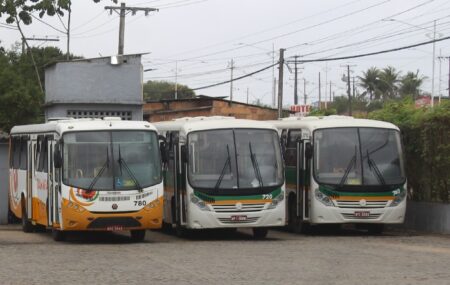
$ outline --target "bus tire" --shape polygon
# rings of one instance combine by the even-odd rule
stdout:
[[[266,238],[266,237],[268,233],[268,229],[266,228],[252,228],[253,233],[253,237],[256,239],[262,239]]]
[[[131,230],[130,232],[131,236],[131,240],[134,242],[140,242],[144,240],[145,238],[146,231],[144,230]]]
[[[28,233],[30,233],[34,231],[34,227],[32,223],[28,220],[27,216],[27,212],[25,207],[25,203],[23,202],[22,205],[22,217],[21,221],[22,227],[23,232]],[[25,200],[21,200],[23,201]]]
[[[368,230],[369,234],[380,235],[383,233],[384,229],[384,224],[369,224],[368,226]]]
[[[292,195],[289,199],[288,206],[288,228],[290,232],[295,233],[303,233],[305,230],[304,225],[300,217],[297,217],[296,204],[296,197]]]
[[[164,221],[162,223],[161,230],[162,232],[169,233],[172,231],[172,224],[170,223],[168,223]]]
[[[189,234],[188,229],[187,229],[178,223],[175,225],[175,229],[176,235],[177,237],[184,238],[188,237]]]
[[[52,229],[52,237],[54,241],[64,241],[66,238],[66,232],[53,228]]]

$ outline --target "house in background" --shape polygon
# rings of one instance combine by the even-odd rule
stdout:
[[[173,99],[153,101],[147,101],[143,107],[143,112],[144,120],[152,122],[165,121],[184,117],[207,116],[232,116],[241,119],[266,120],[274,120],[278,118],[278,113],[277,109],[262,106],[254,105],[238,102],[231,102],[225,99],[227,97],[210,97],[201,95],[194,98],[177,100]]]
[[[101,118],[111,116],[118,116],[125,120],[142,120],[143,90],[143,70],[141,62],[141,53],[131,55],[124,55],[119,58],[117,56],[86,59],[58,62],[47,66],[45,73],[45,119],[61,117],[84,118]]]

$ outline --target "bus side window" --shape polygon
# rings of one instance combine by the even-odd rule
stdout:
[[[16,137],[13,137],[11,140],[11,144],[12,144],[11,148],[10,163],[11,168],[16,169],[18,169],[19,164],[20,148],[20,143]]]
[[[20,139],[18,136],[15,140],[15,144],[14,159],[14,166],[13,164],[14,169],[19,169],[20,165]]]
[[[301,137],[301,130],[289,130],[287,137],[285,159],[286,166],[295,167],[297,166],[297,139]]]
[[[24,136],[20,141],[20,159],[19,168],[22,170],[27,170],[27,160],[28,148],[27,141],[28,141]]]

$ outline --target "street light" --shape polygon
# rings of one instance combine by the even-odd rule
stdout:
[[[393,21],[397,22],[417,28],[425,30],[433,34],[431,38],[428,33],[425,35],[433,40],[433,44],[432,65],[432,78],[431,97],[431,107],[434,107],[434,97],[435,67],[435,44],[436,36],[441,37],[442,37],[442,34],[438,33],[437,35],[436,32],[436,20],[433,21],[433,30],[405,22],[404,21],[392,18],[388,18],[390,19],[383,19],[383,21]]]

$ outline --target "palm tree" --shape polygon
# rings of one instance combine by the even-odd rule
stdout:
[[[423,76],[419,76],[419,71],[418,69],[416,73],[412,72],[406,72],[408,73],[404,76],[403,76],[400,82],[400,89],[399,89],[401,97],[412,96],[415,100],[417,97],[420,93],[420,87],[425,79],[427,78]]]
[[[382,91],[383,95],[383,100],[388,99],[392,99],[396,97],[397,97],[398,91],[398,87],[400,72],[397,72],[395,68],[391,66],[388,66],[381,71],[379,77],[379,89]]]
[[[374,96],[374,94],[376,99],[377,95],[379,94],[379,81],[380,71],[379,69],[375,67],[371,67],[365,72],[363,72],[363,76],[358,76],[359,81],[360,81],[359,85],[365,89],[365,93],[369,95],[369,99],[371,102]]]

